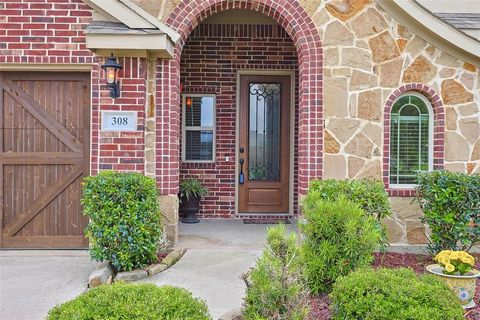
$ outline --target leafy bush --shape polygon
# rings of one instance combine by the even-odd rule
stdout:
[[[258,320],[262,319],[277,320],[303,320],[307,318],[308,312],[308,293],[303,282],[302,271],[303,268],[299,253],[299,248],[296,243],[296,239],[295,234],[285,235],[285,225],[281,225],[267,229],[267,244],[262,256],[257,261],[256,267],[248,273],[242,276],[247,286],[243,315],[245,320]]]
[[[474,175],[470,176],[465,174],[445,171],[432,171],[434,172],[419,174],[418,178],[417,196],[420,202],[424,215],[422,221],[428,225],[431,231],[430,242],[429,247],[433,254],[445,249],[468,251],[476,244],[480,243],[480,175]]]
[[[90,241],[90,256],[97,261],[110,261],[116,270],[130,270],[143,267],[157,260],[157,253],[163,235],[158,202],[158,194],[154,180],[137,173],[125,173],[110,171],[104,171],[96,176],[86,177],[84,180],[82,200],[85,215],[89,216],[90,220],[85,232]]]
[[[329,179],[325,180],[314,180],[310,182],[309,188],[309,192],[319,192],[321,200],[329,201],[333,201],[342,195],[356,203],[367,213],[372,215],[379,221],[388,216],[391,215],[392,212],[387,192],[385,191],[384,184],[380,181],[368,179],[348,180],[342,180]]]
[[[368,266],[373,261],[373,253],[381,241],[381,233],[374,218],[366,213],[354,203],[342,196],[334,201],[323,201],[323,195],[318,191],[310,191],[305,198],[303,212],[306,219],[300,226],[304,235],[303,250],[303,255],[306,267],[305,273],[308,285],[313,294],[329,291],[336,278],[347,274],[360,267]]]
[[[206,320],[211,319],[206,304],[202,300],[192,297],[191,293],[184,289],[168,286],[158,287],[153,284],[128,284],[120,282],[111,285],[103,285],[90,290],[76,298],[59,306],[54,307],[48,314],[48,320],[96,319],[124,319],[155,320],[159,319],[168,320],[186,319],[195,320]]]
[[[444,283],[433,275],[418,276],[412,271],[408,269],[361,269],[347,276],[338,278],[330,295],[332,316],[332,320],[355,319],[388,320],[422,320],[439,319],[460,320],[464,319],[463,312],[454,293],[448,289]]]

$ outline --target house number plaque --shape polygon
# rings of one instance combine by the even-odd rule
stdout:
[[[102,131],[137,131],[137,113],[134,111],[102,111]]]

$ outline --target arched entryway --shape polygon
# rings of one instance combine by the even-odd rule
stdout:
[[[206,1],[200,0],[183,0],[170,15],[165,22],[182,36],[175,48],[175,57],[171,60],[161,60],[157,68],[157,109],[156,114],[157,138],[156,142],[157,166],[157,180],[163,195],[175,195],[178,191],[180,168],[180,144],[182,132],[181,117],[181,99],[180,92],[181,82],[180,63],[183,50],[188,38],[201,22],[207,18],[221,12],[231,10],[253,10],[271,18],[283,28],[292,40],[298,59],[298,77],[297,81],[298,105],[296,121],[298,125],[295,152],[298,159],[296,164],[298,168],[292,192],[297,196],[305,193],[310,179],[322,177],[323,123],[322,96],[322,52],[320,38],[314,25],[306,12],[296,1],[286,0],[271,1],[265,0],[249,0],[245,1],[217,0]]]

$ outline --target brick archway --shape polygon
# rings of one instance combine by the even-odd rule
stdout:
[[[156,82],[157,86],[156,131],[157,182],[163,195],[174,195],[178,193],[179,173],[179,161],[180,157],[179,142],[181,132],[180,111],[180,58],[183,47],[191,32],[206,18],[222,11],[234,9],[244,9],[256,11],[270,17],[283,27],[291,38],[296,48],[299,62],[299,96],[298,125],[299,129],[298,144],[298,184],[295,188],[295,193],[304,194],[308,186],[309,180],[322,177],[323,167],[323,104],[322,100],[323,72],[323,57],[320,37],[313,22],[305,11],[297,1],[287,0],[182,0],[166,20],[166,24],[179,33],[181,37],[175,48],[175,57],[171,60],[162,60],[158,63]]]
[[[419,83],[410,83],[397,88],[388,98],[384,108],[384,125],[383,176],[383,180],[387,190],[391,196],[412,196],[415,194],[415,190],[411,189],[391,189],[389,181],[390,169],[390,119],[391,109],[398,98],[403,94],[409,92],[416,92],[421,94],[429,100],[433,111],[433,152],[433,170],[439,170],[444,168],[445,115],[445,110],[441,99],[434,89],[426,85]]]

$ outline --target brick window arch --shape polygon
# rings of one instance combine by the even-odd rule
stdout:
[[[183,47],[191,32],[207,17],[226,10],[237,9],[245,9],[259,12],[273,19],[284,28],[291,38],[297,50],[299,75],[298,138],[298,184],[295,189],[295,193],[304,194],[308,187],[309,180],[322,177],[323,167],[323,106],[322,101],[323,71],[323,57],[320,37],[314,23],[298,1],[286,0],[273,1],[269,0],[182,0],[175,8],[165,22],[181,35],[175,48],[173,60],[160,60],[157,69],[157,109],[156,113],[157,143],[156,149],[157,159],[157,182],[163,194],[176,194],[178,189],[180,120],[180,58]]]
[[[410,92],[419,94],[427,99],[433,112],[433,119],[431,119],[433,126],[433,136],[429,142],[432,146],[430,155],[433,159],[431,169],[436,170],[444,168],[444,131],[445,113],[443,104],[439,95],[431,88],[423,84],[415,83],[411,83],[400,87],[393,92],[388,98],[384,108],[384,136],[383,159],[383,180],[387,190],[391,196],[413,196],[415,192],[413,188],[397,188],[390,185],[390,165],[391,156],[390,152],[391,144],[391,116],[392,108],[400,97],[407,95]]]

